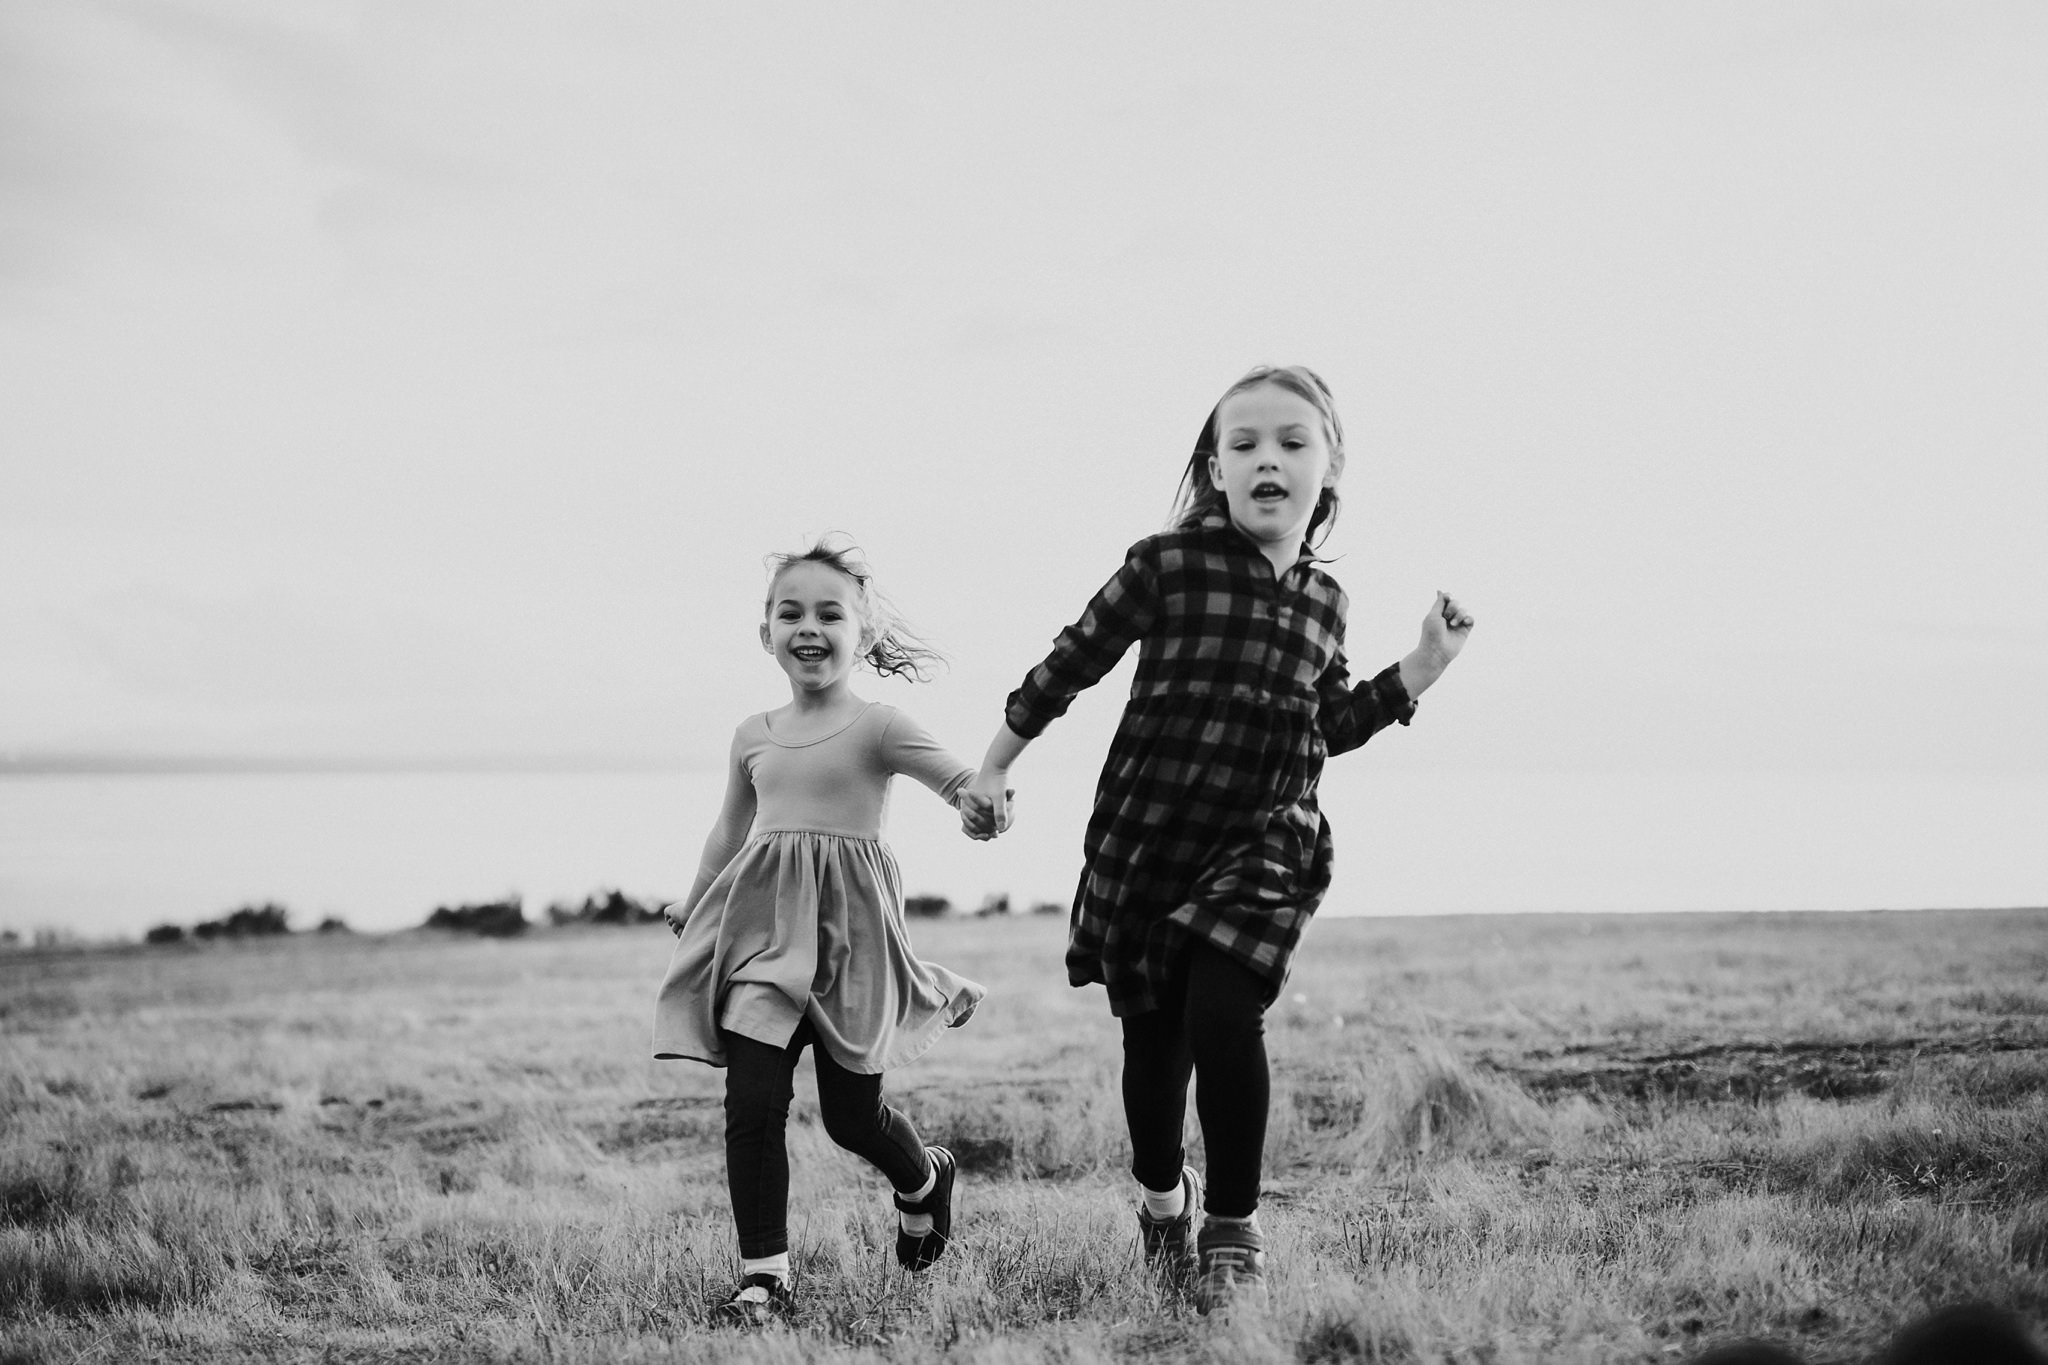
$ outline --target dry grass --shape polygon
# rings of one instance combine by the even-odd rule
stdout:
[[[703,1314],[734,1276],[716,1072],[645,1060],[651,994],[670,941],[659,929],[563,931],[514,942],[324,937],[182,949],[17,953],[0,970],[0,1360],[1096,1361],[1660,1361],[1739,1335],[1772,1335],[1817,1359],[1858,1360],[1910,1315],[1963,1297],[1986,1298],[2048,1321],[2048,913],[1325,921],[1268,1024],[1276,1071],[1265,1216],[1275,1270],[1272,1312],[1223,1327],[1158,1298],[1135,1269],[1112,1024],[1098,994],[1064,987],[1057,920],[920,924],[921,949],[994,987],[980,1018],[891,1082],[900,1103],[966,1164],[961,1246],[921,1279],[895,1270],[883,1184],[824,1138],[803,1089],[792,1129],[796,1254],[805,1309],[796,1330],[749,1337],[714,1331]]]

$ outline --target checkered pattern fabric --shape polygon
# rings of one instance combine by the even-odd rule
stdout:
[[[1195,524],[1150,537],[1132,546],[1126,562],[1009,698],[1006,721],[1021,737],[1034,738],[1137,643],[1140,649],[1131,695],[1105,762],[1085,838],[1085,862],[1073,909],[1067,963],[1073,984],[1104,983],[1117,1017],[1152,1010],[1187,938],[1203,939],[1262,973],[1276,996],[1299,938],[1329,884],[1331,839],[1315,797],[1325,756],[1353,750],[1391,722],[1406,724],[1415,710],[1395,667],[1351,685],[1342,646],[1347,598],[1306,549],[1283,576],[1219,509]]]

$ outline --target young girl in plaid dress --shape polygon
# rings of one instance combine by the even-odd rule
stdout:
[[[807,1045],[813,1052],[823,1126],[835,1142],[865,1159],[890,1180],[898,1214],[896,1257],[905,1268],[922,1271],[950,1242],[956,1165],[945,1147],[925,1145],[909,1119],[882,1099],[882,1073],[922,1055],[944,1028],[967,1022],[984,988],[911,952],[897,866],[881,838],[891,777],[909,775],[958,808],[970,832],[992,833],[993,813],[964,793],[972,772],[905,713],[854,696],[848,683],[856,664],[917,679],[935,656],[888,611],[855,553],[822,543],[800,554],[775,556],[761,642],[788,676],[790,704],[742,721],[732,742],[725,798],[690,895],[666,911],[679,939],[656,1003],[654,1055],[724,1066],[727,1172],[742,1261],[742,1282],[720,1313],[736,1325],[764,1325],[790,1313],[785,1130],[797,1059]]]
[[[1264,1245],[1256,1217],[1269,1093],[1262,1014],[1277,996],[1299,939],[1330,882],[1331,839],[1315,798],[1324,758],[1356,748],[1389,723],[1409,723],[1418,697],[1460,652],[1474,620],[1448,595],[1437,593],[1415,650],[1366,681],[1351,683],[1343,647],[1347,598],[1311,551],[1335,518],[1346,452],[1328,387],[1306,367],[1260,368],[1231,385],[1208,418],[1187,467],[1170,529],[1137,542],[1120,568],[1015,692],[970,792],[992,808],[997,831],[1007,825],[1008,770],[1027,745],[1136,643],[1140,651],[1131,693],[1099,780],[1065,959],[1073,985],[1103,984],[1123,1033],[1122,1091],[1142,1205],[1138,1214],[1145,1259],[1170,1285],[1191,1286],[1203,1313],[1237,1297],[1264,1298]],[[1184,1161],[1183,1128],[1190,1076],[1209,1165],[1207,1185]],[[1195,1202],[1207,1215],[1194,1233]]]

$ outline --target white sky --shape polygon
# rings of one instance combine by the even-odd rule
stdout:
[[[0,33],[0,751],[390,757],[572,755],[696,763],[719,756],[737,719],[787,695],[753,640],[765,553],[841,528],[867,548],[888,591],[958,662],[929,689],[869,683],[977,758],[1008,689],[1167,507],[1194,434],[1218,392],[1253,362],[1306,362],[1330,379],[1352,439],[1335,571],[1353,595],[1352,656],[1367,672],[1405,652],[1434,587],[1453,589],[1480,618],[1474,643],[1384,759],[1391,766],[2048,773],[2048,46],[2040,4],[1306,5],[1254,20],[1245,5],[590,5],[7,1]],[[1091,698],[1040,762],[1092,772],[1117,706]]]

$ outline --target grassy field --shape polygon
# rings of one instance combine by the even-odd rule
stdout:
[[[1909,1316],[1966,1297],[1992,1300],[2048,1326],[2048,912],[1324,921],[1268,1025],[1276,1076],[1264,1215],[1274,1271],[1272,1311],[1220,1327],[1156,1296],[1139,1273],[1116,1085],[1117,1034],[1099,993],[1064,986],[1059,919],[920,923],[920,951],[992,986],[979,1018],[890,1082],[900,1104],[964,1160],[959,1246],[915,1281],[895,1269],[885,1186],[823,1137],[804,1067],[792,1126],[793,1220],[803,1313],[795,1329],[745,1337],[706,1325],[736,1271],[723,1186],[718,1072],[646,1059],[650,998],[671,942],[662,929],[555,931],[508,943],[405,935],[0,956],[0,1360],[1027,1361],[1670,1361],[1736,1336],[1769,1335],[1817,1361],[1861,1359]]]

